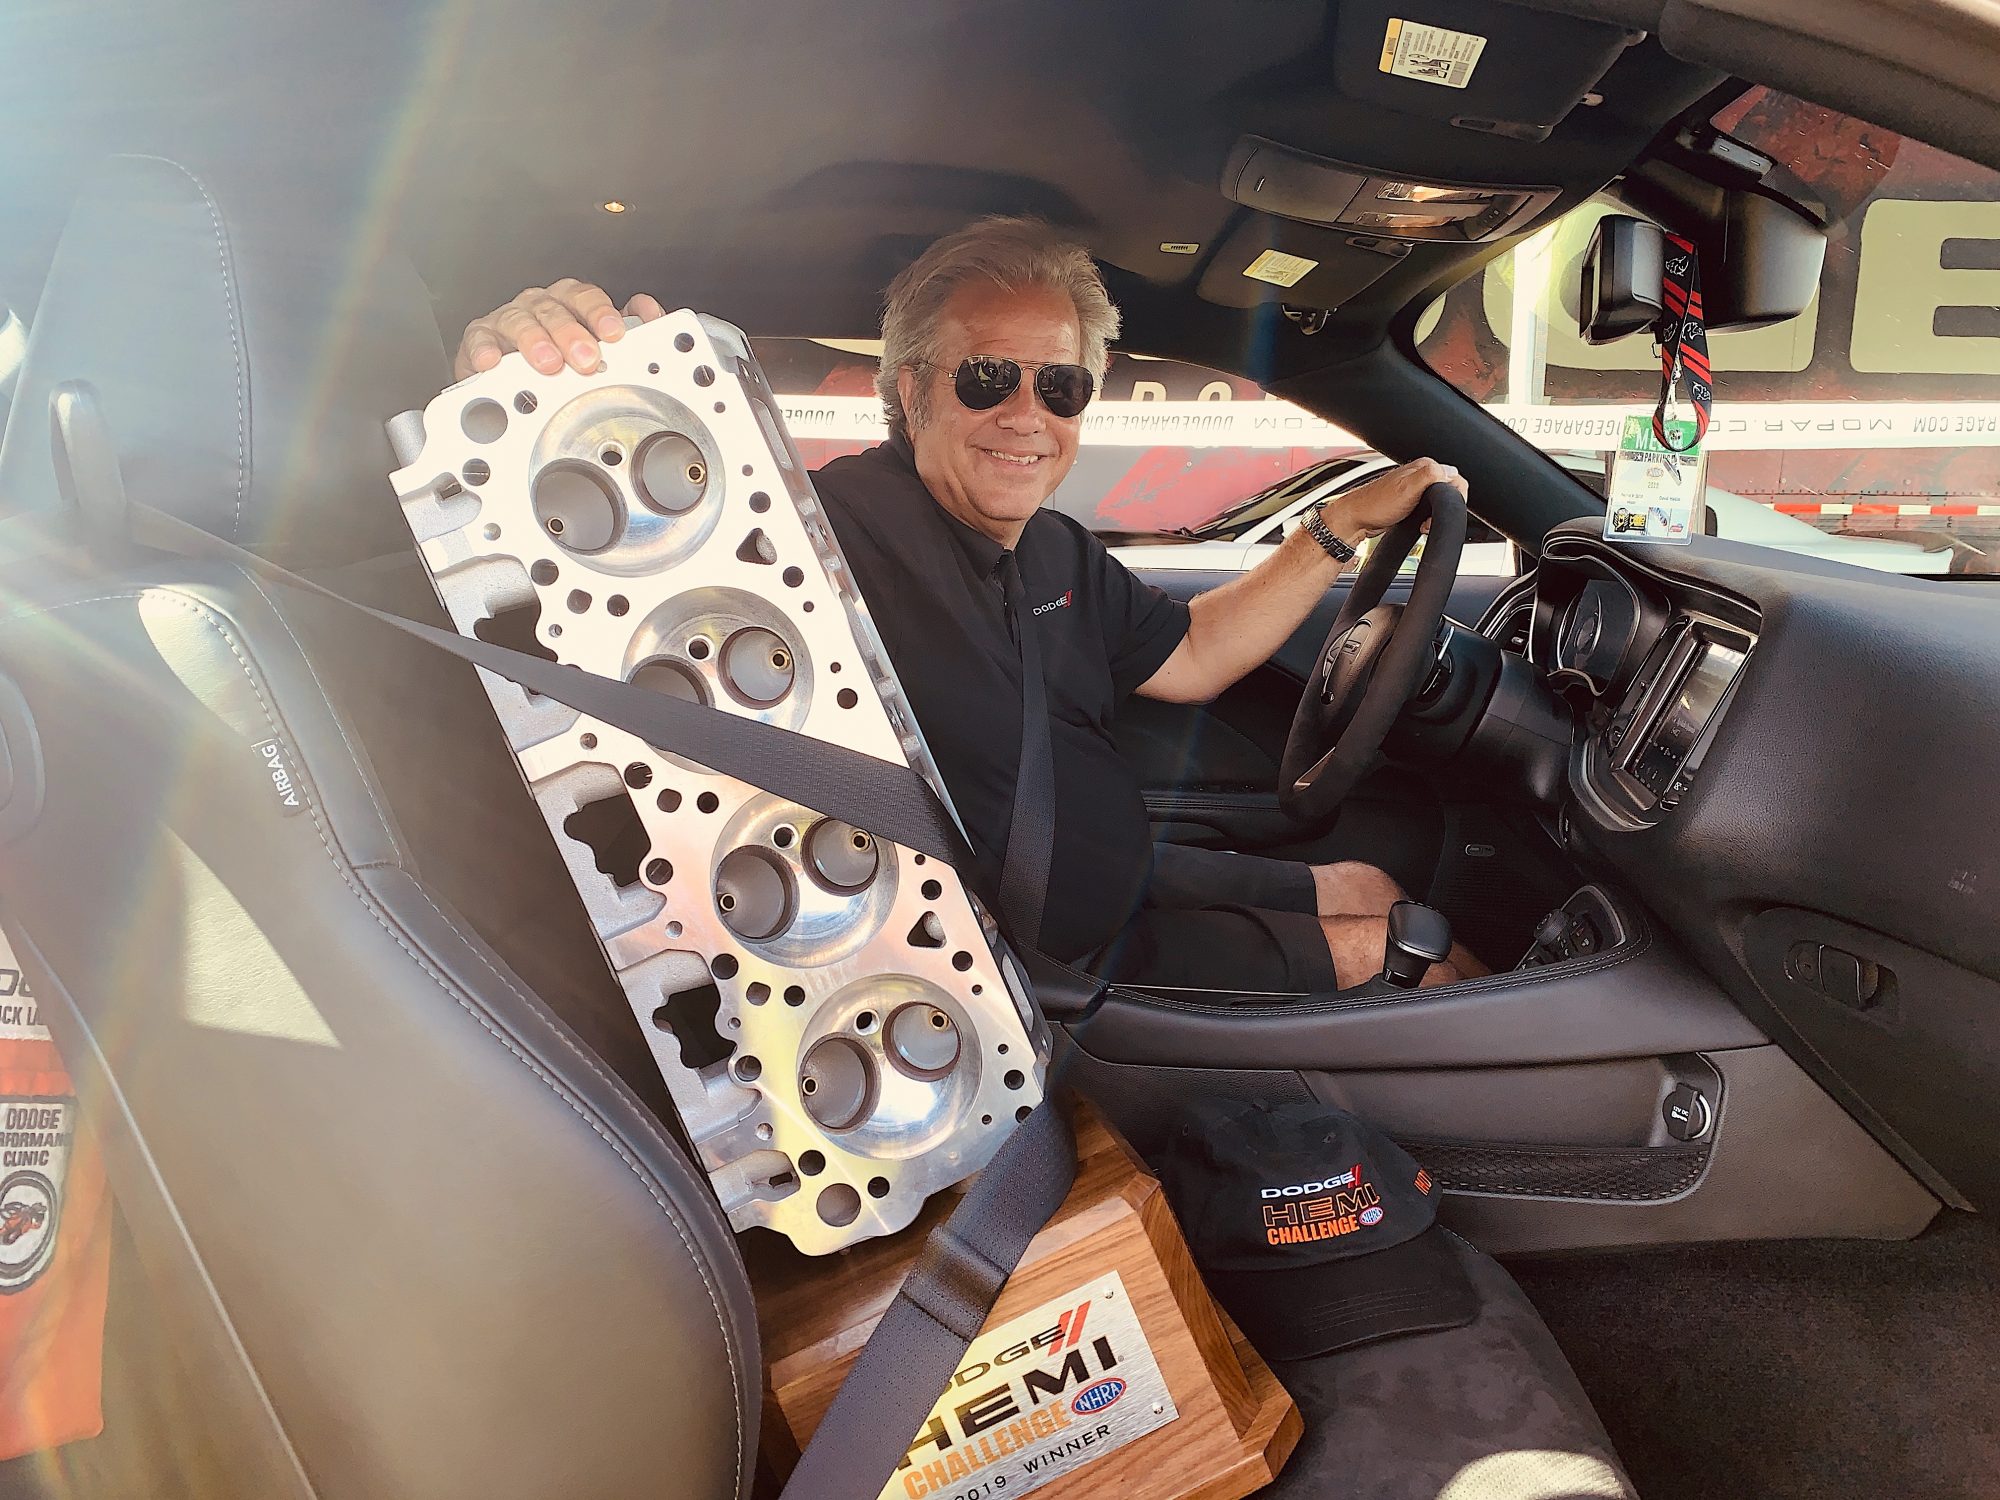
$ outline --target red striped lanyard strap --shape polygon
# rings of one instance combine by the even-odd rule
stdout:
[[[1691,240],[1669,233],[1662,277],[1663,312],[1659,343],[1662,371],[1661,393],[1653,416],[1653,431],[1660,444],[1671,453],[1698,448],[1711,422],[1712,384],[1696,247]],[[1676,382],[1685,373],[1689,398],[1695,412],[1693,440],[1683,445],[1674,440],[1674,395]]]

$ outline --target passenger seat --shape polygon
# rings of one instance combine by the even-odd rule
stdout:
[[[0,675],[20,693],[6,730],[0,909],[98,1127],[136,1254],[121,1259],[113,1298],[158,1314],[163,1334],[109,1384],[138,1397],[110,1414],[105,1435],[61,1454],[66,1493],[497,1500],[666,1494],[717,1500],[749,1493],[761,1381],[753,1308],[737,1247],[705,1183],[639,1095],[652,1066],[470,670],[225,567],[119,551],[114,537],[87,563],[0,560]],[[422,402],[449,378],[427,295],[409,267],[372,256],[360,199],[319,198],[295,176],[234,197],[175,161],[122,156],[84,187],[42,298],[0,460],[0,509],[36,513],[64,505],[47,410],[59,382],[88,382],[108,421],[129,496],[405,611],[436,612],[390,490],[383,416]]]

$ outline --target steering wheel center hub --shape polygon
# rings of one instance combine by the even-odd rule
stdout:
[[[1394,721],[1436,672],[1435,638],[1444,620],[1446,603],[1464,541],[1466,518],[1463,499],[1455,487],[1440,482],[1427,488],[1414,511],[1381,537],[1349,589],[1301,696],[1282,760],[1278,791],[1280,807],[1292,818],[1308,822],[1326,819],[1373,764]],[[1387,603],[1384,598],[1402,563],[1413,551],[1427,519],[1431,530],[1405,602]]]
[[[1382,605],[1371,611],[1331,644],[1326,653],[1322,671],[1321,703],[1331,705],[1350,700],[1357,691],[1365,686],[1381,653],[1392,638],[1400,606]]]

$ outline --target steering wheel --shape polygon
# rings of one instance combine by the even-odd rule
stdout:
[[[1301,696],[1283,754],[1278,791],[1281,810],[1298,821],[1323,821],[1378,762],[1380,747],[1409,699],[1421,688],[1434,661],[1434,644],[1466,538],[1466,511],[1463,497],[1448,483],[1429,485],[1411,514],[1378,539],[1330,630]],[[1382,597],[1417,541],[1426,518],[1430,531],[1406,604],[1383,604]]]

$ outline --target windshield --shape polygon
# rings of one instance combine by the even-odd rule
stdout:
[[[1829,240],[1818,295],[1801,316],[1772,326],[1711,335],[1716,410],[1708,441],[1707,500],[1715,531],[1726,537],[1901,573],[2000,572],[2000,174],[1816,105],[1762,88],[1749,90],[1714,118],[1718,127],[1768,155],[1826,207]],[[1594,199],[1538,233],[1433,304],[1417,327],[1419,351],[1432,368],[1602,494],[1604,461],[1626,412],[1650,411],[1657,394],[1658,361],[1644,335],[1592,348],[1576,332],[1577,267],[1597,219],[1614,206]]]
[[[1187,529],[1187,534],[1205,540],[1235,541],[1242,538],[1272,517],[1282,513],[1317,487],[1330,483],[1362,460],[1356,458],[1331,461],[1313,466],[1230,507],[1209,521]]]

